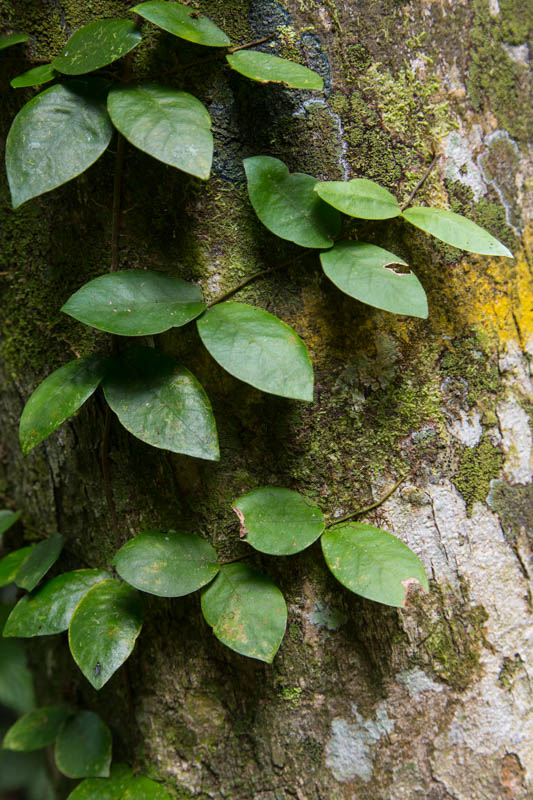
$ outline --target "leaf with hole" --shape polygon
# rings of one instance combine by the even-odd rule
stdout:
[[[422,564],[416,555],[400,540],[388,533],[372,526],[360,523],[337,524],[325,532],[321,540],[324,557],[329,568],[338,581],[352,591],[368,599],[388,605],[400,607],[404,606],[410,584],[419,585],[428,591],[428,581]]]
[[[158,334],[171,328],[184,325],[201,314],[206,307],[201,290],[195,285],[178,278],[147,270],[128,270],[110,273],[99,277],[86,284],[73,295],[60,310],[80,321],[97,329],[123,336],[137,336]]]
[[[64,541],[62,536],[57,532],[49,538],[35,545],[27,559],[25,559],[19,568],[15,577],[15,583],[20,587],[30,591],[35,587],[58,559],[62,549]]]
[[[72,360],[56,370],[41,383],[27,401],[20,420],[19,435],[22,450],[25,455],[46,438],[67,419],[73,415],[95,391],[105,375],[108,359],[94,355]]]
[[[423,207],[411,207],[404,211],[402,215],[405,219],[416,227],[453,246],[474,253],[495,256],[503,256],[514,258],[513,254],[500,242],[485,230],[472,221],[454,212],[448,210]]]
[[[152,84],[143,84],[136,86],[125,85],[113,87],[108,96],[108,109],[112,122],[130,143],[162,162],[204,180],[209,178],[213,153],[213,141],[210,116],[203,104],[190,94],[170,88]]]
[[[260,487],[239,498],[233,503],[233,507],[239,518],[241,525],[241,537],[257,550],[272,555],[289,555],[302,551],[313,543],[324,532],[324,520],[320,508],[312,501],[296,492],[284,488],[270,487]]]
[[[197,379],[176,360],[155,349],[146,347],[136,347],[126,351],[115,363],[115,367],[105,380],[103,386],[107,402],[125,428],[138,438],[152,446],[209,460],[218,460],[219,454],[216,426],[209,399]]]
[[[77,604],[92,586],[101,581],[109,579],[109,572],[95,569],[84,569],[62,574],[52,579],[33,592],[21,598],[13,609],[4,627],[3,635],[9,637],[30,637],[56,634],[67,630]]]
[[[109,729],[96,713],[89,711],[79,711],[65,721],[58,733],[55,748],[55,759],[58,769],[69,778],[104,777],[109,777],[112,752],[112,738]]]
[[[65,85],[57,84],[45,90],[31,99],[19,112],[12,123],[6,142],[6,167],[13,205],[15,209],[26,201],[51,190],[71,180],[89,168],[105,151],[111,139],[112,128],[105,106],[104,81],[87,79],[72,81]]]
[[[89,590],[79,602],[71,619],[69,630],[69,644],[72,655],[84,675],[95,689],[100,689],[131,654],[142,626],[143,607],[140,595],[136,590],[127,584],[112,579],[98,583]]]
[[[110,769],[110,774],[108,778],[87,778],[80,783],[69,795],[67,800],[122,800],[125,791],[134,778],[131,768],[123,764],[113,764]]]
[[[5,509],[0,510],[0,537],[17,522],[20,517],[22,512],[15,512]]]
[[[342,212],[353,217],[375,220],[381,220],[395,217],[401,215],[401,209],[396,199],[387,189],[368,179],[357,178],[346,182],[334,181],[315,183],[315,192],[328,204]]]
[[[133,7],[131,11],[137,14],[166,31],[178,37],[200,45],[216,47],[227,47],[230,43],[229,37],[208,18],[200,14],[194,9],[178,3],[153,0]]]
[[[169,794],[162,785],[144,776],[137,776],[127,787],[125,792],[119,800],[172,800]]]
[[[426,294],[417,277],[411,272],[397,272],[392,265],[408,266],[404,261],[388,251],[374,245],[361,242],[343,241],[328,251],[320,254],[320,258],[325,275],[342,291],[360,301],[370,305],[393,313],[427,318],[428,310]]]
[[[40,85],[47,83],[54,79],[57,76],[50,63],[32,68],[12,79],[10,83],[12,88],[21,88]]]
[[[30,712],[19,719],[7,732],[4,738],[2,746],[6,749],[21,751],[31,751],[45,747],[51,744],[55,741],[61,727],[67,718],[73,712],[66,706],[59,705],[40,708]]]
[[[270,663],[278,650],[286,628],[287,612],[285,601],[281,591],[265,576],[245,565],[236,563],[222,566],[214,582],[203,592],[201,602],[203,614],[207,622],[213,629],[214,635],[223,643],[240,654]]]
[[[314,191],[316,179],[304,173],[290,173],[285,164],[278,159],[266,156],[258,156],[245,159],[244,164],[248,185],[249,197],[256,214],[264,225],[277,236],[308,248],[329,248],[340,231],[341,219],[339,213],[321,200]]]
[[[197,322],[199,334],[208,351],[219,364],[233,376],[259,389],[279,396],[308,401],[313,401],[313,368],[305,345],[292,328],[266,311],[242,303],[230,302],[217,305],[207,311]]]
[[[14,582],[16,575],[23,564],[29,557],[36,545],[30,545],[30,546],[18,549],[12,552],[0,559],[0,587],[4,587]]]
[[[228,62],[231,68],[248,78],[261,83],[280,83],[290,88],[317,90],[323,90],[323,79],[315,72],[297,63],[273,55],[251,50],[241,50],[226,56]]]
[[[29,38],[28,34],[22,33],[12,33],[0,37],[0,50],[2,50],[17,44],[21,43],[25,43]]]
[[[216,552],[209,542],[194,534],[169,530],[171,531],[145,531],[126,543],[115,556],[113,563],[119,575],[131,585],[142,591],[165,597],[174,597],[183,596],[193,592],[210,582],[219,571]]]
[[[60,55],[53,60],[52,65],[56,71],[69,75],[79,75],[94,71],[110,64],[127,54],[140,43],[142,38],[140,30],[134,23],[123,19],[101,19],[89,23],[77,31],[71,36]]]

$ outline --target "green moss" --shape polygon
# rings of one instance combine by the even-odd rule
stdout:
[[[283,700],[289,703],[295,708],[299,706],[302,692],[302,689],[299,687],[286,687],[279,690],[278,696]]]
[[[523,532],[533,539],[533,484],[523,485],[519,484],[509,485],[503,481],[497,480],[492,483],[488,500],[489,507],[500,516],[502,526],[507,539],[512,542]]]
[[[447,348],[443,353],[440,360],[440,369],[445,378],[452,378],[467,383],[465,400],[471,406],[477,405],[484,414],[484,421],[488,423],[495,422],[494,410],[498,393],[501,387],[501,378],[498,367],[496,355],[488,355],[480,338],[474,335],[466,337],[449,342]]]
[[[518,653],[512,658],[508,657],[504,657],[502,665],[498,677],[498,679],[504,689],[510,692],[513,688],[515,679],[518,674],[522,671],[527,677],[527,672],[523,660]]]
[[[474,447],[465,447],[461,456],[456,474],[451,479],[465,501],[467,512],[471,516],[474,503],[478,501],[484,502],[489,494],[491,481],[499,475],[503,462],[503,455],[500,449],[491,444],[487,438],[483,437],[478,445]]]

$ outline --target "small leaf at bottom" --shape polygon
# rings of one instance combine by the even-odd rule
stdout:
[[[172,800],[169,794],[163,786],[148,778],[143,776],[138,776],[129,784],[121,800]]]
[[[89,711],[80,711],[66,720],[59,732],[55,748],[55,758],[58,769],[66,776],[72,778],[97,777],[109,777],[112,751],[112,738],[109,729],[96,713]]]
[[[134,779],[132,769],[125,764],[113,764],[110,769],[110,774],[108,778],[88,778],[84,780],[72,791],[66,800],[122,800],[126,789]]]

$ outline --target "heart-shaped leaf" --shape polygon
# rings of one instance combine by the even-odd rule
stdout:
[[[205,180],[209,177],[213,153],[213,141],[210,116],[202,103],[190,94],[170,88],[157,85],[145,84],[136,86],[125,85],[113,87],[108,96],[108,109],[113,123],[124,136],[136,147],[168,165]]]
[[[35,708],[35,699],[32,674],[27,665],[25,649],[22,642],[0,638],[0,703],[4,706],[11,709],[19,714],[24,714]],[[2,624],[0,620],[0,630]]]
[[[0,537],[2,537],[5,532],[15,524],[20,517],[22,512],[15,512],[5,509],[0,511]]]
[[[11,80],[10,84],[12,88],[21,88],[45,84],[52,80],[57,76],[51,64],[45,64],[28,70],[20,75]]]
[[[260,487],[237,499],[233,505],[241,523],[241,536],[258,551],[274,555],[290,555],[305,549],[317,539],[324,530],[324,521],[322,513],[318,506],[310,500],[293,491],[284,488],[270,487]]]
[[[127,20],[119,19],[101,19],[89,23],[74,33],[68,41],[61,54],[52,61],[53,68],[59,72],[70,75],[79,75],[99,69],[112,63],[128,53],[140,43],[142,38],[140,31],[135,24]]]
[[[216,361],[233,376],[263,391],[281,396],[308,401],[313,400],[313,369],[306,347],[293,329],[274,316],[263,310],[241,303],[232,302],[218,304],[206,312],[197,322],[198,331],[205,346]]]
[[[145,270],[128,270],[106,274],[87,283],[70,298],[61,310],[78,320],[97,329],[124,336],[153,335],[185,324],[201,314],[206,307],[201,290],[195,285],[161,273]]]
[[[106,399],[124,427],[138,438],[156,447],[210,460],[218,460],[219,454],[215,420],[208,397],[197,379],[176,360],[152,348],[136,347],[125,352],[103,384]]]
[[[78,604],[72,617],[69,629],[69,644],[72,655],[82,672],[95,689],[100,689],[131,654],[142,626],[143,607],[139,593],[129,585],[115,580],[107,580],[98,583],[87,592]]]
[[[404,211],[402,216],[415,226],[450,245],[473,253],[496,256],[514,257],[512,253],[500,242],[485,230],[472,221],[458,214],[448,210],[423,207],[412,207]]]
[[[55,748],[55,759],[58,769],[69,778],[102,777],[109,777],[112,752],[112,738],[109,729],[96,713],[89,711],[80,711],[66,720],[63,724],[58,734]]]
[[[102,570],[86,569],[64,573],[52,579],[31,594],[23,596],[12,610],[4,627],[3,635],[9,637],[30,637],[55,634],[67,630],[77,604],[92,586],[103,580],[109,579],[109,572]]]
[[[59,705],[40,708],[30,712],[22,717],[9,729],[5,735],[2,746],[6,749],[20,751],[31,751],[45,747],[54,742],[62,725],[72,712],[68,707]]]
[[[6,141],[6,167],[13,205],[15,209],[29,199],[49,191],[76,177],[90,167],[105,151],[111,139],[112,128],[105,106],[105,97],[102,80],[71,81],[68,85],[54,85],[33,98],[22,108],[13,121]]]
[[[171,800],[170,795],[163,786],[144,776],[136,776],[127,787],[125,792],[119,800]]]
[[[106,371],[108,360],[94,355],[71,361],[56,370],[43,381],[32,394],[27,402],[20,420],[19,435],[22,450],[25,455],[46,438],[69,417],[73,415],[94,392],[100,383]]]
[[[428,317],[428,310],[426,294],[417,277],[411,272],[400,273],[389,267],[395,264],[407,266],[404,261],[388,251],[374,245],[361,242],[343,241],[328,251],[320,254],[321,263],[327,277],[342,291],[362,302],[390,312],[424,318]]]
[[[231,68],[248,78],[261,83],[275,82],[283,84],[290,88],[317,90],[323,90],[323,80],[320,75],[309,69],[294,62],[273,55],[251,50],[241,50],[226,56],[228,62]]]
[[[326,248],[331,246],[335,238],[339,233],[341,221],[339,213],[321,200],[314,191],[317,179],[302,173],[290,174],[285,164],[278,159],[265,156],[258,156],[243,160],[248,183],[248,191],[251,203],[260,220],[267,228],[278,236],[307,248]]]
[[[377,528],[362,523],[347,523],[334,526],[325,532],[321,540],[324,557],[329,568],[340,583],[357,594],[380,603],[400,607],[404,605],[410,584],[418,584],[428,591],[428,581],[422,564],[418,558],[405,544],[395,537]]]
[[[8,47],[21,43],[25,43],[29,38],[28,34],[22,33],[12,33],[0,37],[0,51]]]
[[[218,639],[230,648],[243,655],[271,663],[279,647],[286,628],[287,612],[285,601],[281,592],[269,579],[244,564],[235,563],[223,566],[215,580],[203,593],[201,602],[203,615]]]
[[[205,46],[224,47],[230,44],[230,38],[208,18],[201,15],[193,8],[174,2],[166,2],[159,0],[153,0],[133,7],[131,11],[139,15],[166,31],[180,38]]]
[[[358,178],[345,182],[332,181],[315,183],[315,192],[327,203],[340,211],[353,217],[377,220],[392,218],[401,214],[401,209],[395,197],[387,190],[371,180]]]
[[[88,778],[82,781],[69,795],[67,800],[123,800],[125,790],[133,780],[133,772],[129,766],[122,764],[113,764],[110,769],[110,774],[109,778]]]
[[[35,587],[57,560],[62,550],[64,541],[62,536],[57,532],[49,538],[34,546],[30,554],[23,562],[19,568],[15,577],[15,583],[20,587],[30,591]]]
[[[4,587],[14,582],[16,576],[23,563],[27,560],[34,549],[36,545],[32,545],[14,551],[0,559],[0,587]]]

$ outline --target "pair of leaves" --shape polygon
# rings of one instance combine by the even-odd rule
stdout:
[[[116,764],[111,767],[109,778],[88,778],[81,782],[69,795],[67,800],[171,800],[170,796],[163,786],[144,776],[135,776],[128,766],[121,764]]]
[[[57,560],[63,547],[63,537],[57,533],[36,545],[32,545],[14,551],[3,557],[0,561],[0,587],[13,583],[31,592]]]

